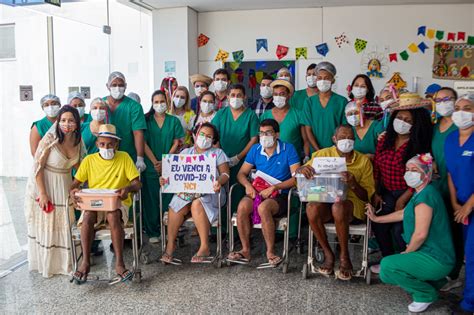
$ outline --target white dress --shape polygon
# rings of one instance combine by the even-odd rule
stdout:
[[[70,214],[70,218],[74,223],[74,210],[71,203],[66,207],[70,187],[72,183],[72,167],[80,161],[80,151],[73,157],[69,159],[59,150],[57,142],[53,134],[47,134],[41,141],[35,159],[35,165],[28,181],[25,205],[25,212],[28,229],[28,258],[30,271],[36,270],[45,277],[50,277],[56,274],[70,275],[72,260],[70,253],[70,242],[68,236],[68,227],[66,213]],[[40,168],[44,168],[44,184],[48,195],[55,208],[51,213],[45,213],[40,207],[36,200],[39,195],[35,177]],[[47,151],[49,151],[46,161],[41,163]]]

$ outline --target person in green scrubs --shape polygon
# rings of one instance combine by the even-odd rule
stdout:
[[[67,104],[77,109],[79,113],[79,115],[81,119],[81,131],[83,127],[83,123],[89,121],[89,114],[85,113],[85,100],[83,96],[80,92],[76,91],[74,91],[68,94]]]
[[[146,127],[145,117],[143,111],[142,106],[130,98],[124,95],[126,88],[126,80],[122,73],[115,71],[109,75],[107,86],[110,92],[109,96],[103,97],[108,106],[108,110],[107,114],[110,120],[110,123],[116,126],[117,134],[122,140],[118,150],[127,152],[133,160],[136,160],[136,165],[140,172],[144,171],[146,167],[144,159],[144,131]]]
[[[313,151],[333,146],[332,137],[334,131],[337,127],[345,122],[344,108],[347,103],[347,99],[339,94],[332,92],[331,87],[335,81],[336,69],[332,63],[324,61],[318,64],[316,68],[317,80],[316,85],[319,91],[319,93],[306,99],[303,108],[303,121],[308,139]]]
[[[293,107],[299,110],[302,110],[306,99],[318,93],[318,89],[316,85],[317,79],[316,68],[317,66],[314,62],[307,67],[306,72],[306,79],[307,87],[303,89],[295,91],[291,98],[290,97],[289,103],[290,107]]]
[[[34,122],[31,127],[30,134],[30,150],[33,157],[35,156],[38,145],[40,141],[52,126],[60,109],[61,105],[60,100],[56,95],[48,94],[41,98],[40,103],[43,110],[46,116],[40,120]]]
[[[451,226],[452,235],[454,242],[456,257],[456,264],[452,271],[447,277],[448,283],[440,290],[447,291],[462,286],[463,282],[459,280],[459,274],[463,264],[464,259],[463,236],[463,229],[461,224],[455,222],[454,217],[454,211],[451,204],[448,183],[447,168],[444,153],[445,142],[448,135],[458,129],[454,123],[451,116],[454,111],[454,107],[457,96],[457,92],[453,89],[449,87],[442,87],[439,91],[435,93],[433,99],[435,103],[436,111],[440,118],[435,125],[433,130],[432,149],[435,162],[435,172],[439,177],[433,181],[433,185],[438,189],[442,196],[445,204],[447,208]]]
[[[99,152],[99,151],[96,145],[97,136],[99,129],[101,125],[107,123],[107,106],[103,100],[99,97],[92,100],[90,106],[90,111],[91,121],[86,122],[81,124],[82,128],[82,139],[87,150],[87,154],[91,154]]]
[[[403,222],[403,237],[407,244],[405,249],[402,253],[384,257],[381,262],[380,279],[385,283],[399,286],[412,296],[413,301],[408,307],[410,312],[423,312],[434,302],[438,299],[438,289],[446,282],[445,278],[453,269],[455,262],[454,246],[451,236],[450,225],[447,211],[440,193],[430,182],[433,169],[431,155],[429,153],[415,156],[406,162],[405,182],[416,191],[404,209],[382,216],[376,216],[373,207],[369,204],[367,205],[368,215],[371,220],[378,223]]]
[[[150,243],[158,243],[160,234],[160,220],[159,201],[160,187],[159,178],[161,174],[162,166],[161,160],[163,154],[176,154],[179,144],[179,139],[184,138],[184,132],[179,119],[172,115],[165,113],[168,109],[166,95],[164,91],[158,90],[152,94],[152,106],[146,116],[146,120],[147,128],[145,132],[145,151],[146,157],[145,162],[147,167],[142,178],[143,218],[144,229],[149,238]],[[173,194],[163,194],[163,208],[167,210]]]

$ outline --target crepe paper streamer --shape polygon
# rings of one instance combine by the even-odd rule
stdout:
[[[257,70],[261,69],[265,69],[267,66],[266,61],[257,61],[256,64],[256,68]]]
[[[230,62],[230,65],[231,69],[235,71],[240,65],[240,63],[238,62]]]
[[[389,54],[389,61],[391,62],[395,62],[399,61],[397,59],[397,53],[393,53]]]
[[[426,26],[421,26],[418,28],[418,32],[417,35],[421,35],[425,36],[426,32]]]
[[[420,42],[418,45],[419,50],[423,53],[425,53],[425,50],[429,48],[424,42]]]
[[[262,71],[256,71],[256,77],[257,83],[259,83],[260,84],[263,78],[264,74],[264,72]]]
[[[435,35],[435,30],[433,29],[428,29],[427,32],[427,36],[429,39],[433,39]]]
[[[198,37],[197,39],[198,47],[200,47],[204,46],[208,43],[209,39],[210,38],[205,35],[201,33]]]
[[[462,40],[463,42],[465,39],[465,32],[458,32],[457,36],[457,40],[460,41]]]
[[[474,45],[474,36],[468,36],[467,44],[472,45]]]
[[[258,53],[262,47],[264,49],[268,52],[268,43],[267,39],[256,39],[256,49]]]
[[[240,51],[236,51],[232,52],[233,57],[234,61],[240,63],[242,62],[244,58],[244,54],[243,50],[238,50]]]
[[[227,51],[220,49],[219,50],[215,58],[215,61],[219,61],[219,60],[223,62],[227,62],[226,61],[228,58],[229,57],[229,53]]]
[[[436,31],[436,37],[438,40],[442,40],[444,36],[444,31],[440,30]]]
[[[349,44],[349,41],[346,35],[344,34],[346,33],[343,33],[339,36],[335,37],[336,45],[340,48],[341,48],[343,44]]]
[[[416,53],[418,52],[418,47],[415,43],[411,43],[408,47],[408,48],[411,52]]]
[[[447,41],[455,41],[455,38],[456,34],[451,32],[448,32],[447,39]]]
[[[362,39],[357,38],[354,44],[354,47],[357,53],[359,53],[363,51],[366,47],[367,45],[367,41]]]
[[[295,48],[295,53],[296,59],[297,61],[300,57],[304,57],[304,59],[307,59],[307,47],[298,47],[300,48]]]
[[[408,52],[405,50],[404,51],[400,53],[400,57],[403,58],[401,59],[405,61],[408,60],[409,56]]]
[[[316,47],[316,51],[321,55],[325,57],[327,54],[329,50],[327,43],[323,43],[321,44],[320,44],[316,46],[314,47]]]
[[[285,46],[281,45],[278,45],[276,51],[276,55],[279,60],[283,58],[287,55],[289,48]]]

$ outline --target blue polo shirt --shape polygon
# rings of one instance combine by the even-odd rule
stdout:
[[[474,192],[474,134],[472,134],[462,147],[459,144],[459,130],[456,130],[447,136],[444,149],[445,153],[445,159],[447,168],[456,189],[456,197],[461,204],[465,204]]]
[[[263,148],[260,144],[253,144],[244,161],[255,167],[257,171],[260,171],[270,176],[283,182],[292,177],[290,166],[301,162],[296,150],[292,144],[283,142],[278,139],[277,147],[272,156],[268,157]]]

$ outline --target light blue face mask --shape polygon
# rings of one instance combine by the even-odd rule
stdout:
[[[414,188],[419,187],[423,182],[421,178],[421,174],[418,172],[412,171],[408,171],[404,174],[404,178],[406,182],[409,187]]]

